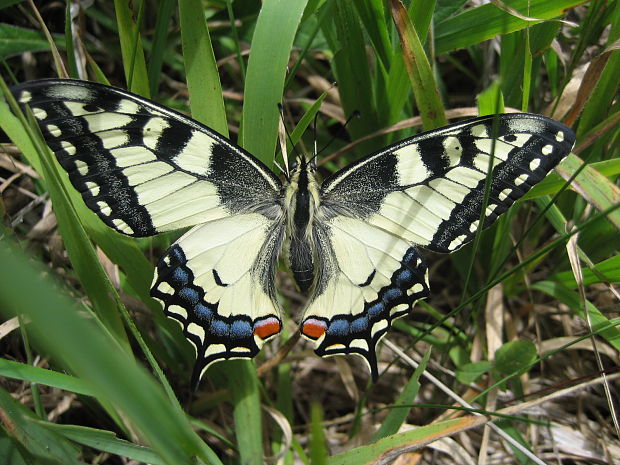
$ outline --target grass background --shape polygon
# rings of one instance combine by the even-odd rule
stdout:
[[[573,127],[578,136],[575,152],[473,244],[450,256],[428,254],[432,296],[390,332],[381,352],[381,379],[374,385],[356,358],[319,359],[300,341],[288,352],[304,302],[286,273],[278,272],[280,299],[288,316],[282,336],[266,346],[255,362],[224,362],[211,367],[195,395],[188,386],[193,354],[179,331],[148,296],[154,262],[177,235],[171,234],[146,240],[131,240],[106,229],[86,207],[47,153],[29,122],[11,114],[9,103],[0,102],[0,126],[5,133],[0,158],[0,210],[3,220],[0,254],[0,310],[7,319],[0,327],[2,354],[0,361],[0,459],[10,464],[227,463],[385,463],[397,457],[403,463],[546,463],[614,462],[620,455],[619,430],[614,409],[618,401],[618,284],[620,277],[619,144],[620,2],[561,0],[515,0],[485,4],[461,1],[416,2],[332,0],[188,1],[113,1],[80,8],[73,3],[0,1],[0,74],[8,84],[36,78],[71,76],[113,83],[185,112],[243,145],[268,165],[273,166],[279,119],[277,103],[285,104],[285,123],[307,153],[336,137],[320,160],[325,175],[386,144],[454,118],[492,113],[503,108],[547,114]],[[357,109],[362,117],[353,119],[344,132],[341,123]],[[319,117],[316,135],[306,129],[316,113]]]

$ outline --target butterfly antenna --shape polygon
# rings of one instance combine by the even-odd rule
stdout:
[[[313,158],[315,158],[329,147],[333,143],[336,138],[340,138],[344,132],[346,128],[353,118],[360,118],[360,112],[356,109],[349,117],[335,136],[332,137],[325,145],[322,149],[317,152],[315,147],[315,154]],[[316,139],[315,142],[316,144]]]
[[[313,135],[314,147],[312,160],[316,158],[318,154],[317,147],[317,126],[318,112],[314,114],[313,129]]]

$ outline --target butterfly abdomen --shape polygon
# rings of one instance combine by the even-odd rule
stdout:
[[[312,226],[319,201],[318,188],[313,168],[302,156],[291,175],[285,196],[286,200],[286,205],[288,232],[290,240],[289,251],[290,268],[294,278],[301,290],[305,292],[311,287],[314,280],[314,262],[313,258],[314,250],[312,242]]]

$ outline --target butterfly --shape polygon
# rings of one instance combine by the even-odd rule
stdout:
[[[192,226],[169,249],[157,264],[150,294],[162,303],[164,314],[180,324],[184,335],[197,351],[192,380],[195,386],[211,364],[226,359],[250,359],[256,356],[264,343],[281,332],[283,324],[275,288],[275,270],[281,251],[299,288],[309,295],[300,326],[301,335],[313,342],[317,355],[357,354],[367,362],[373,379],[378,378],[377,345],[396,319],[411,312],[415,302],[429,296],[428,269],[418,247],[445,253],[455,251],[473,238],[479,227],[487,227],[563,159],[573,147],[576,135],[566,126],[543,116],[523,113],[485,116],[418,134],[358,160],[319,183],[315,161],[301,155],[283,181],[254,156],[211,129],[186,116],[124,90],[86,81],[53,79],[22,83],[11,89],[18,102],[31,108],[47,142],[85,202],[109,227],[129,236],[141,237]],[[488,203],[483,202],[488,169],[492,169]]]

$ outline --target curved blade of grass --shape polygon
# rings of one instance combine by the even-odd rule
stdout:
[[[185,415],[177,404],[170,401],[147,373],[119,346],[118,342],[92,320],[78,313],[72,302],[46,279],[43,269],[33,264],[29,258],[15,248],[5,237],[4,247],[0,248],[0,261],[3,265],[0,269],[0,309],[6,316],[25,315],[31,319],[27,329],[47,351],[90,386],[97,399],[101,402],[116,406],[127,420],[135,426],[143,438],[169,463],[180,464],[194,463],[192,457],[199,457],[205,462],[220,463],[216,456],[198,437],[191,428]],[[38,292],[31,292],[34,287]]]
[[[375,433],[372,438],[372,442],[375,442],[390,435],[397,433],[409,414],[420,387],[419,379],[425,369],[430,358],[431,351],[429,349],[424,355],[418,366],[410,378],[407,384],[402,390],[395,402],[390,407],[390,411],[383,422],[380,427]]]
[[[75,56],[75,49],[73,44],[72,25],[71,11],[72,5],[71,1],[66,3],[65,10],[65,35],[66,55],[68,66],[68,71],[69,77],[75,79],[79,79],[79,73],[77,64]]]
[[[159,85],[164,53],[166,49],[166,45],[168,34],[168,28],[175,4],[174,0],[159,0],[154,34],[149,56],[148,71],[148,79],[150,87],[150,95],[156,96]]]
[[[579,294],[563,285],[558,282],[548,281],[540,281],[532,285],[532,288],[550,295],[565,304],[585,321],[586,317]],[[602,328],[610,325],[610,320],[593,304],[589,301],[586,301],[587,309],[592,325],[592,329],[596,331]],[[611,345],[617,350],[620,350],[620,330],[613,327],[600,331],[600,336],[604,338]]]
[[[386,21],[384,11],[384,6],[382,0],[371,0],[362,2],[352,2],[357,11],[359,17],[367,33],[373,48],[381,64],[386,71],[390,68],[391,59],[393,55],[389,32],[386,26]]]
[[[75,425],[66,425],[43,421],[40,420],[35,423],[50,431],[77,443],[105,452],[130,459],[142,463],[146,463],[154,465],[167,465],[160,455],[150,448],[141,445],[137,445],[125,440],[119,439],[116,434],[110,431]]]
[[[321,404],[314,402],[311,405],[311,425],[309,450],[310,454],[310,462],[314,465],[326,465],[328,452],[327,450],[325,434],[323,428],[323,410]]]
[[[443,53],[477,44],[501,34],[513,32],[531,26],[533,22],[524,20],[510,14],[491,4],[486,4],[475,8],[472,8],[437,24],[435,28],[435,46],[437,55]],[[584,3],[579,0],[515,0],[510,2],[511,7],[520,12],[529,12],[529,16],[542,20],[556,18],[565,14],[566,10]]]
[[[193,118],[207,125],[224,136],[228,136],[228,130],[220,80],[212,45],[205,18],[201,0],[180,0],[179,9],[183,50],[183,57],[185,65],[187,85],[190,97],[190,104]]]
[[[386,92],[389,117],[387,124],[393,124],[397,122],[401,119],[403,110],[407,102],[411,87],[409,80],[402,53],[393,53],[392,62],[386,81]],[[435,0],[423,2],[412,2],[407,10],[421,43],[425,44],[435,8]]]
[[[260,465],[264,463],[264,455],[262,439],[262,420],[260,406],[259,382],[257,377],[255,365],[251,361],[239,360],[229,361],[225,372],[234,409],[235,434],[241,463],[245,465]]]
[[[8,24],[0,24],[0,57],[4,59],[19,55],[25,52],[29,52],[50,51],[50,46],[44,36],[38,31],[19,27]],[[64,48],[63,36],[53,35],[55,42],[59,48]]]
[[[277,105],[281,102],[290,52],[307,0],[291,2],[284,0],[265,0],[257,20],[252,40],[251,51],[249,58],[245,86],[244,103],[239,141],[241,145],[268,166],[272,165],[276,145],[279,114]]]
[[[399,33],[405,66],[409,75],[414,96],[425,130],[428,130],[447,125],[447,121],[443,104],[440,98],[439,93],[430,64],[407,11],[400,0],[390,0],[390,6],[394,22]]]
[[[586,286],[598,283],[612,283],[616,284],[620,283],[620,255],[617,255],[598,263],[591,269],[587,268],[583,270],[583,285]],[[571,271],[565,271],[556,274],[552,277],[554,281],[558,282],[570,289],[576,288],[577,284],[574,275]]]
[[[484,424],[487,420],[484,416],[474,417],[469,416],[463,418],[443,421],[418,428],[414,430],[386,437],[370,445],[358,447],[349,451],[331,456],[326,462],[330,465],[354,465],[376,463],[387,463],[406,451],[416,450],[438,439]]]
[[[31,411],[10,396],[4,389],[0,388],[0,410],[5,433],[21,444],[22,448],[21,452],[23,457],[28,454],[34,463],[39,463],[63,465],[84,465],[77,458],[80,451],[75,445],[54,432],[50,431],[36,422],[36,418]]]
[[[95,396],[89,384],[84,382],[78,378],[51,370],[0,358],[0,376],[27,381],[33,383],[54,387],[79,394],[93,396]]]
[[[122,57],[123,57],[123,63],[128,89],[133,92],[146,97],[150,97],[150,91],[145,59],[138,27],[133,20],[131,11],[129,7],[129,2],[122,0],[114,0]]]
[[[611,181],[590,166],[585,166],[578,176],[572,181],[571,186],[578,191],[581,196],[601,211],[620,203],[620,189]],[[575,155],[569,155],[555,170],[565,179],[569,179],[574,172],[582,168],[583,162],[580,158]],[[614,225],[618,229],[620,229],[620,212],[616,210],[610,213],[608,218]]]
[[[334,55],[332,62],[332,69],[336,78],[341,102],[345,115],[352,115],[355,111],[359,111],[361,117],[352,119],[346,129],[354,140],[360,139],[364,136],[375,131],[385,124],[378,118],[383,118],[388,114],[377,110],[376,94],[371,73],[373,67],[369,61],[364,36],[356,10],[351,0],[336,0],[331,4],[331,20],[323,23],[322,31],[326,38]],[[381,137],[357,145],[356,152],[362,154],[369,153],[384,145]]]

